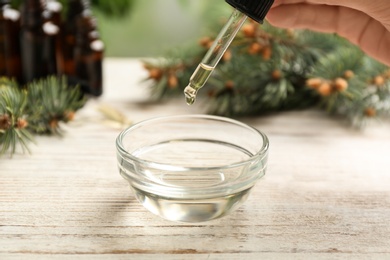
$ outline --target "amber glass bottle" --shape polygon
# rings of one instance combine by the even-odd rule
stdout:
[[[54,24],[60,27],[61,27],[62,23],[62,13],[63,7],[61,3],[56,0],[46,0],[45,12],[45,18],[50,21]]]
[[[82,14],[85,9],[86,11],[89,7],[89,2],[85,0],[68,0],[68,9],[65,17],[64,26],[63,31],[64,29],[63,49],[62,47],[64,66],[64,73],[71,78],[75,76],[75,72],[74,51],[76,43],[76,32],[77,28],[76,22]]]
[[[20,36],[23,76],[24,84],[47,75],[47,69],[44,65],[44,52],[45,35],[43,29],[43,25],[44,21],[43,14],[44,9],[41,0],[26,0],[22,3],[21,10],[21,29]]]
[[[6,65],[6,42],[5,44],[6,39],[5,39],[7,36],[5,28],[6,28],[6,19],[4,18],[3,11],[1,11],[0,14],[0,76],[7,76]],[[3,0],[0,4],[1,9],[3,10],[4,5]]]
[[[84,91],[95,96],[98,96],[102,94],[102,64],[104,48],[104,44],[100,39],[96,26],[96,19],[92,16],[90,11],[86,10],[82,14],[77,20],[76,41],[74,55],[76,74],[77,79],[84,83]]]
[[[91,53],[88,58],[86,64],[87,62],[87,66],[89,73],[89,81],[90,93],[97,96],[101,95],[103,91],[103,65],[104,47],[104,43],[99,39],[94,39],[90,44]]]
[[[57,59],[56,48],[59,41],[59,35],[60,31],[59,27],[50,21],[48,21],[43,24],[44,37],[43,52],[43,57],[44,63],[41,65],[45,67],[45,70],[48,75],[55,75],[58,73],[57,66]]]
[[[63,53],[64,30],[63,26],[62,17],[62,10],[63,8],[61,3],[55,0],[46,0],[46,5],[44,15],[45,22],[43,26],[44,31],[46,35],[45,44],[45,50],[44,52],[45,58],[48,62],[48,73],[61,75],[65,74],[65,69]]]
[[[21,59],[20,52],[19,36],[20,30],[20,12],[16,10],[11,8],[9,4],[11,0],[0,0],[0,46],[0,68],[1,74],[14,79],[21,83],[22,77]]]

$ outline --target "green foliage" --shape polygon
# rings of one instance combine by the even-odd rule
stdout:
[[[23,152],[28,151],[28,143],[33,142],[33,134],[58,134],[62,133],[60,123],[72,120],[75,112],[83,106],[86,101],[81,92],[78,88],[70,88],[66,83],[65,78],[59,78],[52,76],[29,84],[26,89],[22,89],[14,82],[6,78],[0,78],[0,155],[9,152],[12,156],[16,151],[19,144]]]
[[[23,151],[28,150],[28,142],[32,141],[32,137],[25,127],[25,110],[27,102],[27,91],[20,91],[17,87],[15,83],[5,78],[1,78],[0,81],[0,155],[10,150],[11,154],[15,152],[18,144],[20,144]]]
[[[356,126],[362,126],[367,119],[389,114],[390,110],[389,102],[390,98],[390,71],[388,67],[368,57],[359,49],[344,39],[333,34],[325,34],[304,30],[295,31],[276,28],[266,23],[262,27],[250,20],[243,27],[232,43],[224,57],[214,71],[204,88],[200,90],[201,99],[209,106],[209,113],[227,116],[236,116],[257,115],[284,110],[299,109],[317,106],[327,111],[332,115],[341,115]],[[151,82],[152,97],[157,99],[168,98],[182,92],[187,84],[191,75],[208,48],[208,39],[213,39],[215,34],[202,39],[200,42],[203,48],[193,46],[190,52],[183,48],[181,54],[169,53],[159,63],[147,62],[145,67],[150,71],[159,71],[159,77],[153,77],[152,72],[147,79]],[[168,77],[176,77],[179,84],[173,86],[169,84]]]
[[[29,129],[38,134],[61,134],[61,129],[59,125],[60,122],[69,122],[73,117],[74,112],[81,108],[85,102],[85,98],[83,98],[81,92],[78,87],[73,88],[69,88],[64,77],[58,78],[54,76],[47,77],[48,78],[33,82],[28,85],[27,104],[35,104],[33,105],[27,106],[27,111],[29,122]]]
[[[123,17],[130,12],[133,6],[134,2],[134,0],[113,0],[109,1],[105,0],[92,0],[92,6],[97,10],[109,17],[115,18],[119,18]]]

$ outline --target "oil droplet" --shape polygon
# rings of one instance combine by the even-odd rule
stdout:
[[[194,103],[196,99],[197,90],[190,86],[187,86],[184,91],[186,101],[187,105],[191,105],[194,104]]]
[[[194,103],[196,99],[195,97],[186,97],[186,101],[187,105],[191,105],[194,104]]]

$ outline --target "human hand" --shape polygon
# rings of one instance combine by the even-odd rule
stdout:
[[[341,36],[346,38],[354,44],[360,46],[361,49],[369,55],[390,66],[390,0],[292,0],[275,0],[274,4],[267,15],[267,20],[274,26],[286,28],[302,28],[315,30],[321,32],[336,33]]]

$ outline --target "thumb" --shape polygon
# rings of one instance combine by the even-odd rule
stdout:
[[[267,20],[274,26],[286,28],[299,28],[310,29],[322,32],[336,33],[357,45],[368,54],[381,61],[390,64],[390,38],[390,32],[380,23],[364,13],[353,9],[337,6],[303,4],[291,4],[287,5],[282,5],[272,8],[267,15]]]

